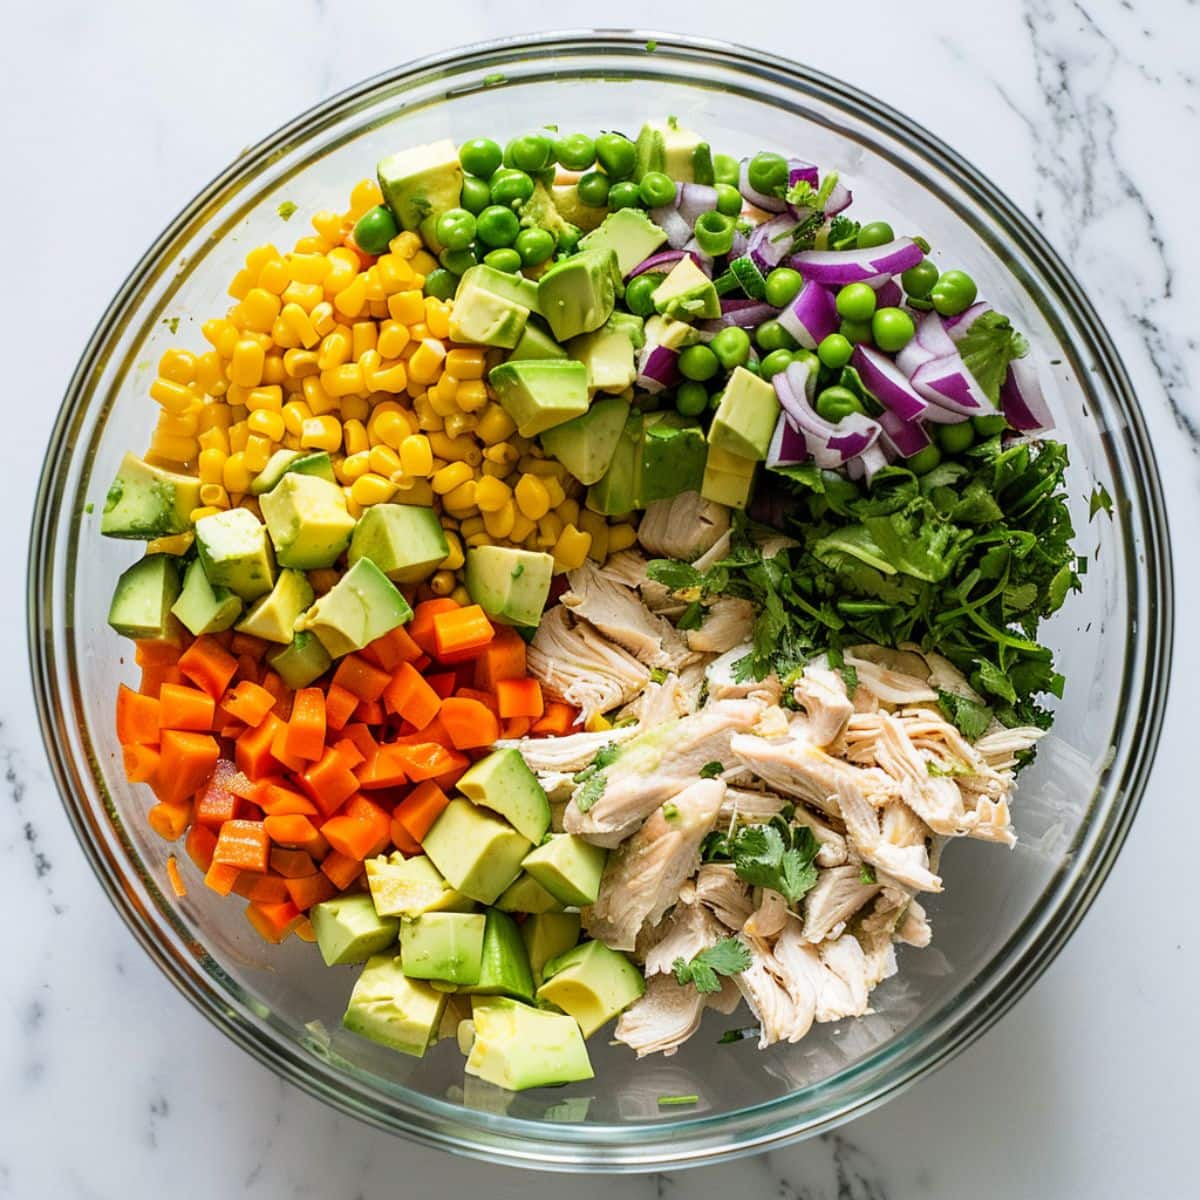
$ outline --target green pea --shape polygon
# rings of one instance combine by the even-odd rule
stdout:
[[[816,372],[820,370],[821,363],[817,355],[812,351],[805,348],[801,348],[791,352],[792,361],[806,365],[811,372]]]
[[[678,369],[685,379],[702,382],[713,377],[719,370],[720,365],[716,356],[707,345],[698,344],[684,348],[680,353],[678,361]]]
[[[780,154],[769,152],[760,152],[751,159],[747,171],[747,178],[751,188],[766,195],[782,196],[788,185],[789,167],[787,160]]]
[[[901,284],[909,297],[924,298],[928,296],[932,288],[939,278],[939,271],[936,265],[927,257],[913,267],[902,273],[901,277]]]
[[[873,340],[880,349],[890,352],[898,352],[914,337],[915,328],[912,318],[902,309],[895,307],[886,307],[876,310],[871,319],[871,325]]]
[[[608,195],[608,205],[613,210],[639,207],[641,203],[639,186],[634,181],[626,180],[610,184]]]
[[[440,267],[434,269],[425,277],[424,290],[425,294],[442,300],[451,299],[457,290],[458,277],[446,269]]]
[[[484,257],[484,262],[493,269],[507,273],[516,274],[521,270],[522,260],[518,251],[510,247],[503,247],[491,250]]]
[[[469,248],[454,250],[443,250],[439,256],[439,261],[444,269],[458,276],[477,264],[478,259],[473,249]]]
[[[758,347],[763,351],[768,353],[778,349],[782,349],[790,351],[797,348],[797,343],[790,333],[774,319],[769,319],[758,326],[755,332],[754,339]]]
[[[943,273],[931,289],[930,296],[937,312],[944,316],[952,316],[963,312],[973,304],[977,297],[977,287],[973,279],[962,270],[951,270]]]
[[[857,236],[857,246],[863,249],[870,248],[886,244],[894,240],[895,236],[893,229],[886,221],[875,221],[862,226]]]
[[[948,454],[959,454],[965,451],[975,442],[975,431],[970,421],[966,420],[959,423],[951,424],[939,424],[934,426],[935,437],[941,449]]]
[[[650,171],[645,174],[640,181],[639,187],[641,198],[648,208],[658,207],[674,203],[676,195],[676,185],[665,173],[657,171]]]
[[[539,134],[531,134],[518,137],[508,142],[505,157],[514,167],[531,173],[543,170],[554,161],[554,145],[550,139]]]
[[[493,204],[508,205],[529,199],[534,192],[534,180],[525,172],[513,169],[506,169],[495,173],[490,183],[490,197]]]
[[[847,340],[853,344],[865,343],[869,344],[872,339],[872,329],[869,321],[862,322],[847,320],[843,320],[839,327],[838,333]]]
[[[838,333],[831,333],[824,338],[817,348],[817,354],[821,362],[826,366],[833,369],[839,369],[843,367],[850,361],[853,351],[853,345],[846,337]]]
[[[490,188],[484,180],[467,174],[463,179],[461,195],[461,206],[472,214],[477,214],[491,202]]]
[[[442,213],[438,218],[436,224],[436,236],[439,243],[445,248],[451,250],[461,250],[471,245],[476,235],[476,217],[464,208],[452,208]]]
[[[735,231],[733,218],[711,210],[703,214],[696,220],[694,231],[697,244],[704,253],[714,257],[728,254],[732,248]]]
[[[575,251],[582,236],[582,229],[568,222],[564,222],[557,235],[557,249],[564,253],[569,254]]]
[[[602,133],[595,141],[596,159],[610,179],[619,180],[627,178],[633,174],[636,164],[637,156],[635,146],[629,139],[618,133]]]
[[[786,370],[792,361],[792,355],[790,351],[784,348],[778,348],[768,353],[759,363],[759,372],[764,379],[770,379],[776,374]]]
[[[520,229],[518,218],[512,210],[501,205],[494,204],[483,210],[476,219],[477,233],[479,240],[489,247],[494,248],[509,246],[515,239]]]
[[[907,468],[917,475],[924,475],[940,464],[942,457],[941,453],[937,445],[932,443],[905,460]]]
[[[718,409],[725,394],[725,389],[722,389],[709,395],[708,404],[709,410],[714,412]],[[757,369],[753,373],[758,374]],[[757,368],[757,364],[753,365]]]
[[[702,383],[696,381],[688,380],[678,386],[675,395],[675,405],[678,412],[685,416],[696,416],[704,412],[708,405],[709,398],[707,390]]]
[[[554,155],[558,162],[568,169],[582,171],[592,166],[595,160],[595,142],[584,133],[576,133],[559,138],[554,144]]]
[[[459,149],[459,161],[466,172],[485,180],[489,180],[502,163],[503,153],[500,146],[493,139],[483,138],[476,138],[463,143]]]
[[[609,192],[609,179],[603,172],[591,171],[581,176],[577,184],[577,189],[580,201],[584,204],[593,207],[603,207],[607,204]]]
[[[787,305],[797,296],[803,284],[803,279],[799,272],[789,267],[777,267],[768,274],[765,283],[765,298],[767,303],[778,309]]]
[[[731,185],[736,188],[740,179],[740,165],[737,159],[729,155],[716,153],[713,157],[713,167],[714,179],[717,184]]]
[[[652,296],[665,277],[664,273],[648,272],[632,279],[628,284],[625,291],[625,303],[630,312],[638,316],[647,317],[654,314],[655,308]]]
[[[737,187],[726,183],[718,183],[716,187],[717,195],[717,211],[725,216],[737,217],[741,212],[744,205],[744,200]]]
[[[976,433],[981,437],[991,437],[1006,430],[1009,426],[1007,421],[1001,413],[971,417],[971,423]]]
[[[736,326],[730,326],[720,330],[708,345],[716,356],[721,366],[727,370],[731,370],[746,363],[751,352],[751,340],[746,330]]]
[[[866,283],[852,283],[840,288],[836,298],[836,309],[840,316],[849,321],[862,322],[869,322],[876,308],[876,294]]]
[[[824,389],[818,394],[815,405],[818,415],[828,421],[836,423],[849,414],[863,411],[862,404],[854,394],[846,388],[835,385]]]
[[[367,254],[376,255],[383,254],[387,249],[390,242],[399,232],[397,224],[391,210],[382,204],[369,210],[361,216],[354,226],[353,239],[357,246]]]
[[[513,245],[523,265],[529,267],[536,266],[551,257],[556,247],[555,237],[548,231],[540,227],[524,228],[517,236]]]

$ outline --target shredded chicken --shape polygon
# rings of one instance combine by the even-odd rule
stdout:
[[[686,631],[687,646],[694,652],[720,654],[745,643],[752,633],[755,619],[754,608],[750,601],[738,598],[722,597],[708,607],[699,629]]]
[[[647,978],[657,974],[669,973],[678,957],[688,961],[720,940],[727,933],[707,907],[696,903],[678,903],[662,924],[660,938],[644,953],[644,972]]]
[[[803,939],[811,943],[819,943],[830,937],[839,936],[848,920],[862,909],[880,890],[879,883],[863,883],[860,864],[848,864],[819,872],[817,883],[803,898],[804,918],[802,932]]]
[[[710,549],[729,530],[730,514],[725,506],[703,499],[697,491],[682,492],[671,499],[652,502],[646,509],[638,528],[638,540],[653,556],[678,559],[690,562]]]
[[[845,682],[836,672],[819,668],[809,668],[793,686],[793,697],[808,716],[810,738],[819,746],[828,747],[840,737],[853,712],[853,705],[847,694]]]
[[[695,901],[707,907],[728,930],[740,931],[754,910],[750,889],[747,884],[738,878],[732,865],[727,863],[706,863],[699,871],[694,882]]]
[[[662,1053],[669,1057],[698,1029],[705,1006],[705,998],[691,986],[680,986],[672,975],[657,974],[648,979],[645,994],[620,1015],[615,1031],[615,1039],[633,1049],[639,1058],[652,1053]]]

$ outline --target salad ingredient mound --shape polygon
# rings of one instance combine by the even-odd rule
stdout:
[[[145,456],[125,455],[103,505],[101,533],[146,545],[116,582],[108,622],[136,644],[139,686],[119,686],[115,718],[127,779],[153,790],[147,821],[165,840],[180,841],[207,888],[244,899],[249,924],[270,943],[302,937],[329,967],[353,965],[345,1029],[410,1056],[456,1043],[469,1074],[512,1090],[590,1079],[589,1038],[614,1038],[639,1054],[674,1053],[711,1009],[750,1008],[761,1047],[867,1012],[873,988],[897,970],[896,945],[927,946],[932,930],[922,896],[943,891],[939,862],[950,838],[1012,843],[1013,784],[1051,719],[1044,703],[1064,686],[1038,628],[1079,585],[1064,485],[1067,449],[1044,436],[1052,423],[1024,337],[920,237],[850,217],[851,190],[835,172],[766,150],[738,162],[670,119],[646,124],[636,139],[534,130],[502,145],[486,137],[401,149],[352,190],[348,212],[319,212],[291,250],[257,246],[230,284],[231,308],[199,327],[206,349],[168,349],[149,392],[160,412]],[[177,897],[188,895],[188,867],[170,856],[167,875]]]

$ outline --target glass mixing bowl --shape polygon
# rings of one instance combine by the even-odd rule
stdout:
[[[494,1161],[547,1168],[631,1170],[725,1158],[829,1128],[877,1104],[967,1045],[1017,1000],[1058,952],[1100,888],[1129,829],[1156,749],[1167,686],[1172,624],[1170,550],[1154,459],[1129,381],[1088,299],[1035,227],[997,187],[929,134],[855,88],[757,51],[648,33],[598,33],[502,42],[420,62],[361,85],[311,111],[243,155],[193,201],[148,251],[106,311],[71,380],[47,454],[32,535],[29,582],[29,630],[36,696],[48,754],[70,819],[105,890],[145,949],[206,1017],[283,1077],[348,1112],[397,1133]],[[712,1015],[676,1057],[636,1061],[626,1049],[594,1039],[595,1081],[513,1096],[466,1078],[455,1046],[440,1045],[418,1062],[339,1030],[353,971],[322,968],[312,947],[296,942],[274,949],[257,940],[236,902],[220,900],[195,879],[182,901],[166,886],[166,846],[146,826],[147,794],[124,782],[111,714],[117,683],[134,677],[130,648],[105,626],[107,596],[133,548],[98,534],[98,511],[123,451],[145,446],[154,414],[146,395],[154,364],[167,344],[201,345],[199,324],[228,305],[225,287],[250,246],[300,236],[276,214],[285,199],[304,213],[337,206],[386,151],[445,137],[507,136],[551,121],[565,130],[636,129],[646,117],[669,114],[735,155],[770,146],[838,169],[859,191],[865,213],[929,237],[943,261],[969,269],[986,295],[1030,337],[1072,464],[1070,478],[1081,551],[1091,559],[1085,585],[1046,630],[1068,682],[1053,731],[1018,787],[1016,850],[956,843],[945,857],[946,893],[931,900],[934,946],[900,953],[901,972],[874,993],[874,1016],[816,1029],[800,1044],[758,1052],[752,1041],[718,1045],[720,1031],[748,1020]],[[1113,498],[1112,517],[1088,522],[1088,495],[1101,483]],[[696,1093],[694,1109],[659,1108],[658,1096]]]

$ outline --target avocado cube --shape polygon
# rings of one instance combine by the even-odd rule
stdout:
[[[425,983],[408,978],[401,969],[401,959],[391,955],[381,954],[369,958],[353,989],[342,1023],[346,1029],[397,1051],[417,1057],[423,1056],[440,1025],[446,1004],[446,996]]]
[[[598,228],[580,240],[581,249],[610,249],[615,253],[619,272],[623,277],[628,275],[635,267],[661,247],[667,241],[667,234],[640,209],[626,208],[610,213]]]
[[[457,289],[449,323],[449,334],[455,342],[509,348],[515,347],[521,339],[530,315],[530,308],[486,289],[476,280],[468,281],[464,275]]]
[[[617,264],[617,256],[609,247],[581,251],[556,263],[543,274],[538,283],[539,307],[555,338],[561,342],[598,328],[604,324],[614,309],[617,288],[622,285],[622,276]]]
[[[575,182],[553,184],[549,189],[552,202],[567,228],[564,232],[569,235],[574,227],[575,237],[581,231],[588,232],[595,229],[601,224],[608,212],[607,206],[590,205],[583,202],[579,196],[578,188]],[[558,237],[560,249],[564,247],[564,238],[561,232]],[[569,247],[569,237],[566,245]]]
[[[463,173],[454,143],[447,138],[433,143],[409,148],[382,159],[377,166],[378,181],[386,203],[403,230],[419,230],[427,244],[436,252],[442,249],[436,238],[437,219],[444,212],[460,205]]]
[[[685,322],[661,315],[654,315],[645,319],[643,324],[645,340],[649,344],[677,350],[699,342],[699,331]]]
[[[147,463],[127,452],[107,492],[101,516],[101,533],[107,536],[126,539],[147,540],[184,533],[192,528],[190,513],[199,506],[200,479],[180,474]]]
[[[228,589],[210,585],[200,560],[194,559],[185,571],[182,589],[172,607],[171,611],[193,635],[221,632],[230,628],[243,609],[242,601]]]
[[[469,548],[467,552],[465,583],[472,601],[480,605],[491,618],[501,623],[525,627],[534,627],[539,623],[548,595],[554,568],[554,559],[548,554],[496,545]]]
[[[580,415],[587,411],[589,400],[587,367],[582,363],[564,359],[530,359],[501,363],[489,372],[488,379],[501,405],[517,426],[521,437],[531,437]]]
[[[294,634],[289,644],[268,652],[267,661],[287,685],[294,690],[308,686],[326,672],[332,664],[332,659],[318,638],[308,631],[302,631]]]
[[[370,559],[391,580],[401,583],[418,582],[428,577],[449,554],[449,547],[438,516],[433,509],[421,506],[384,503],[367,508],[357,523],[350,542],[347,561],[351,566],[362,558]]]
[[[456,796],[441,814],[423,841],[423,849],[436,868],[456,890],[483,904],[492,904],[519,874],[521,862],[531,848],[531,844],[504,821],[477,807],[467,799]]]
[[[508,356],[507,361],[511,362],[535,359],[564,359],[568,357],[566,350],[551,338],[549,334],[532,322],[527,323],[519,340]]]
[[[715,179],[710,146],[695,132],[681,128],[669,121],[665,123],[648,122],[643,125],[636,142],[635,179],[640,181],[648,171],[661,171],[674,180],[712,185]]]
[[[465,271],[460,280],[459,289],[465,284],[476,286],[496,297],[528,309],[533,313],[540,315],[538,304],[538,287],[536,282],[521,275],[499,270],[485,263],[480,263]],[[457,305],[457,293],[454,301]]]
[[[505,912],[492,908],[487,911],[480,970],[478,982],[463,989],[473,994],[507,995],[533,1003],[534,985],[527,952],[517,923]]]
[[[302,571],[286,569],[281,571],[271,592],[254,603],[237,626],[237,631],[290,647],[295,635],[295,622],[313,602],[314,591]]]
[[[586,1039],[644,994],[645,978],[625,954],[611,949],[601,941],[588,941],[547,962],[543,969],[543,982],[537,992],[537,1000],[548,1002],[576,1019]]]
[[[348,545],[356,522],[348,512],[345,497],[340,487],[322,477],[293,471],[286,472],[276,486],[260,498],[259,504],[280,566],[306,570],[331,567]]]
[[[252,479],[250,487],[251,493],[258,496],[270,491],[281,479],[291,464],[305,456],[305,452],[299,450],[279,449],[272,454],[264,468]]]
[[[482,914],[450,912],[428,912],[418,917],[403,919],[400,930],[401,962],[404,973],[411,978],[429,979],[458,984],[476,984],[480,976],[486,916]]]
[[[704,498],[733,508],[744,509],[749,501],[757,465],[755,461],[726,451],[710,443],[701,491]]]
[[[458,789],[475,803],[491,809],[506,819],[522,836],[535,845],[540,842],[550,825],[550,806],[545,792],[517,749],[510,747],[494,751],[478,761],[464,773],[457,783]]]
[[[771,384],[742,367],[737,367],[730,376],[710,427],[709,440],[712,446],[749,459],[761,461],[766,458],[781,410],[777,395]]]
[[[399,851],[388,857],[380,856],[366,861],[367,880],[376,911],[383,916],[417,917],[429,912],[444,911],[471,912],[475,906],[473,901],[451,887],[425,854],[406,859]]]
[[[133,639],[177,641],[178,627],[171,611],[180,591],[177,558],[167,554],[152,554],[144,557],[125,570],[118,579],[109,609],[108,622],[117,633]]]
[[[594,1075],[579,1025],[571,1017],[537,1009],[506,997],[475,997],[472,1007],[473,1012],[474,1040],[465,1067],[466,1073],[512,1091],[591,1079]]]
[[[679,261],[651,295],[651,299],[657,311],[662,315],[682,321],[688,321],[703,318],[715,318],[721,316],[720,301],[714,284],[689,255]]]
[[[702,427],[696,422],[675,413],[649,413],[645,416],[641,462],[641,482],[638,495],[639,506],[645,506],[654,501],[669,498],[685,491],[698,491],[702,484],[708,448]]]
[[[585,484],[593,484],[603,477],[613,459],[630,412],[630,401],[616,396],[608,396],[595,399],[585,414],[541,434],[542,447],[561,462],[576,479]]]
[[[598,896],[601,878],[607,858],[607,850],[589,843],[574,834],[555,835],[527,855],[522,863],[523,869],[564,905],[583,907],[593,903]]]
[[[611,319],[602,328],[572,339],[568,346],[570,356],[584,364],[588,372],[588,386],[590,390],[620,393],[631,387],[637,378],[634,343],[627,330],[611,323]]]
[[[629,512],[638,507],[641,482],[641,458],[643,439],[643,415],[639,412],[631,412],[622,430],[607,470],[589,489],[585,502],[588,509],[603,515],[615,516]]]
[[[287,466],[284,473],[291,473],[314,476],[322,479],[331,484],[337,484],[331,457],[329,453],[325,451],[304,452]]]
[[[412,618],[412,610],[395,586],[370,559],[363,558],[357,561],[300,619],[300,628],[313,631],[334,659],[359,649]]]
[[[581,931],[581,918],[578,912],[547,912],[531,914],[521,926],[522,937],[528,953],[535,983],[539,985],[543,982],[543,971],[546,963],[558,957],[577,944]]]
[[[562,911],[563,905],[535,880],[526,873],[522,873],[515,882],[508,887],[495,903],[495,907],[503,911],[531,914]]]
[[[196,548],[207,577],[212,585],[226,587],[245,601],[251,601],[271,591],[275,578],[275,561],[265,527],[247,509],[237,508],[201,518],[195,525]]]
[[[339,896],[314,906],[309,913],[321,955],[328,966],[365,962],[369,958],[393,945],[399,932],[399,920],[377,915],[370,896],[356,894]]]

